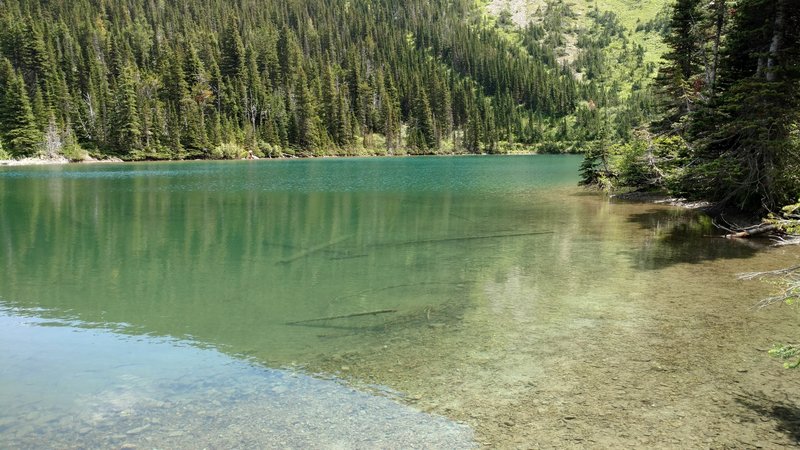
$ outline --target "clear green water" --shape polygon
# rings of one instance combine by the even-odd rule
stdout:
[[[319,327],[285,325],[295,321],[392,308],[398,313],[338,322],[343,328],[380,327],[384,322],[432,307],[454,304],[461,309],[469,306],[459,300],[482,268],[498,257],[497,246],[535,245],[548,235],[488,237],[554,231],[543,215],[558,215],[559,203],[544,199],[546,188],[575,185],[576,158],[430,158],[116,165],[18,169],[0,172],[2,263],[0,295],[7,306],[46,309],[41,314],[109,327],[120,332],[187,339],[222,349],[226,353],[245,354],[274,366],[301,362],[332,344],[319,337]],[[526,207],[537,194],[542,196],[534,210]]]
[[[751,247],[708,237],[711,224],[692,213],[668,207],[614,203],[576,188],[578,157],[529,156],[169,163],[19,168],[0,168],[0,447],[138,446],[173,447],[463,448],[473,445],[472,429],[443,417],[465,421],[477,429],[479,440],[511,445],[566,442],[551,422],[569,413],[552,405],[569,403],[575,385],[594,385],[595,403],[585,408],[597,419],[613,401],[600,394],[614,386],[614,374],[635,373],[642,361],[657,367],[706,367],[710,385],[698,383],[701,392],[724,379],[713,376],[741,363],[728,360],[697,366],[708,346],[748,342],[750,352],[789,329],[753,332],[759,322],[772,324],[779,315],[753,317],[747,306],[735,306],[728,319],[706,320],[734,301],[749,301],[766,290],[732,281],[736,272],[796,261],[796,254],[787,251],[757,252]],[[662,390],[676,398],[692,396],[683,390],[701,375],[692,372]],[[676,325],[703,322],[696,335]],[[674,417],[669,415],[652,419],[658,430]],[[641,388],[657,392],[662,383],[654,379]],[[531,421],[525,433],[507,424]],[[607,445],[642,444],[619,437]],[[587,419],[582,437],[595,432]],[[524,407],[514,403],[537,393]],[[752,378],[756,385],[777,374]],[[746,354],[752,364],[771,364]],[[643,375],[625,385],[649,382]],[[381,314],[340,317],[379,310]]]

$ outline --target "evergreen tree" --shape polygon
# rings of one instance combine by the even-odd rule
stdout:
[[[231,78],[241,77],[245,71],[245,48],[241,36],[239,28],[239,23],[237,17],[231,16],[228,20],[227,24],[222,35],[220,69],[223,76]]]
[[[10,154],[16,157],[31,156],[37,153],[43,142],[42,132],[37,128],[36,121],[28,96],[23,77],[15,71],[7,59],[3,59],[0,63],[0,84],[3,88],[0,94],[0,138],[5,143],[5,147]]]
[[[126,67],[121,68],[116,90],[118,96],[115,103],[112,118],[112,142],[115,146],[115,150],[122,155],[127,156],[140,148],[140,141],[141,133],[137,102],[136,88],[133,76],[133,69]]]
[[[433,115],[428,98],[428,94],[418,81],[417,83],[418,89],[416,95],[409,132],[413,137],[411,146],[423,153],[429,152],[438,148],[438,144]]]
[[[320,134],[319,121],[317,110],[317,101],[313,93],[308,87],[305,72],[300,70],[297,84],[298,95],[297,118],[297,138],[300,148],[307,150],[312,150],[318,147],[321,140]]]
[[[696,161],[686,172],[682,182],[687,191],[718,201],[719,207],[733,205],[745,209],[774,208],[795,201],[800,190],[800,159],[797,155],[800,147],[793,135],[800,121],[800,6],[797,0],[742,0],[738,5],[723,62],[724,76],[721,81],[724,91],[718,100],[694,116],[692,140],[696,142],[694,153]]]

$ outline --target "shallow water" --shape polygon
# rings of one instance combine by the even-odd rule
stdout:
[[[441,416],[471,424],[480,444],[501,446],[781,446],[795,443],[791,376],[763,352],[775,341],[792,340],[798,319],[793,309],[752,310],[752,303],[771,288],[761,283],[735,281],[736,272],[774,269],[799,261],[792,249],[757,251],[749,246],[712,237],[709,221],[690,212],[668,207],[613,202],[575,187],[578,157],[525,157],[368,159],[151,164],[0,169],[0,404],[0,443],[4,447],[147,445],[165,447],[469,447],[472,431]],[[319,430],[344,429],[336,437]],[[433,413],[423,416],[407,405]]]

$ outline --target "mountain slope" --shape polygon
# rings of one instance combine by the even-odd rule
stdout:
[[[511,45],[495,30],[482,26],[480,11],[469,1],[414,1],[402,2],[358,0],[265,1],[188,0],[177,5],[169,2],[7,0],[0,14],[0,82],[8,86],[24,83],[35,124],[28,113],[11,105],[9,98],[0,98],[7,116],[24,118],[28,127],[35,126],[46,136],[41,146],[15,145],[12,119],[0,122],[0,138],[15,155],[74,151],[81,146],[99,155],[111,154],[128,159],[238,157],[246,147],[258,154],[320,154],[365,151],[432,153],[461,149],[472,152],[495,151],[497,140],[532,141],[525,127],[534,116],[561,117],[574,109],[576,87],[570,74]]]
[[[484,4],[484,8],[493,26],[502,30],[510,42],[519,42],[535,55],[543,49],[553,52],[559,64],[569,68],[578,82],[579,100],[575,110],[566,117],[550,122],[540,148],[545,150],[570,151],[583,151],[593,146],[630,140],[634,128],[655,119],[657,112],[651,86],[664,50],[663,37],[668,21],[668,8],[656,0],[605,0],[594,2],[554,0],[492,0]]]
[[[585,4],[571,4],[555,0],[525,4],[525,14],[532,19],[525,27],[516,26],[504,9],[491,16],[499,3],[477,4],[468,0],[412,0],[405,2],[357,0],[262,1],[188,0],[176,5],[172,2],[107,0],[5,0],[0,19],[0,92],[28,94],[0,95],[0,152],[15,156],[64,154],[78,160],[88,151],[98,157],[115,156],[127,159],[239,158],[249,150],[258,156],[381,153],[499,152],[520,150],[578,151],[603,133],[622,139],[649,114],[648,84],[654,70],[654,54],[631,38],[655,33],[626,31],[620,19]]]

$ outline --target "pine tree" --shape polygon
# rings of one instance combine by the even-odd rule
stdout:
[[[308,87],[305,72],[300,70],[297,84],[298,94],[297,119],[297,141],[300,148],[311,151],[318,148],[320,141],[319,128],[318,124],[319,120],[317,110],[317,101],[312,92]]]
[[[340,143],[340,139],[338,135],[339,124],[340,118],[338,112],[337,92],[336,79],[332,65],[326,65],[323,75],[322,90],[322,110],[327,133],[334,142]]]
[[[246,69],[246,61],[245,48],[241,36],[239,28],[239,22],[235,16],[229,17],[227,25],[222,35],[220,69],[223,76],[231,78],[239,77],[243,75]]]
[[[386,139],[387,150],[392,151],[398,146],[399,142],[401,126],[400,109],[399,103],[397,100],[397,91],[390,77],[386,83],[388,87],[381,83],[379,89],[379,94],[381,109],[381,119],[382,125],[381,129]]]
[[[136,150],[140,149],[140,142],[141,132],[135,82],[133,78],[133,69],[127,66],[121,68],[116,88],[117,97],[112,117],[112,143],[115,147],[114,152],[127,157]]]
[[[477,107],[473,104],[469,104],[467,107],[467,122],[466,126],[464,148],[470,153],[477,154],[481,152],[481,143],[483,140],[483,124]]]
[[[0,138],[5,143],[5,147],[12,156],[18,157],[31,156],[37,153],[43,144],[43,135],[36,125],[36,120],[32,109],[23,77],[12,68],[10,61],[4,58],[0,63],[0,84],[3,88],[0,94]]]
[[[658,80],[666,94],[667,106],[674,110],[671,117],[673,121],[690,112],[699,95],[701,87],[696,76],[700,74],[700,59],[701,49],[704,45],[700,31],[700,22],[702,17],[699,0],[677,0],[674,5],[670,25],[670,33],[665,39],[665,43],[669,46],[669,50],[663,57],[666,62],[660,71]]]
[[[428,98],[428,94],[418,81],[416,84],[419,88],[416,94],[413,111],[413,119],[411,123],[409,132],[414,134],[413,144],[421,152],[429,152],[438,148],[438,144],[433,115]]]

